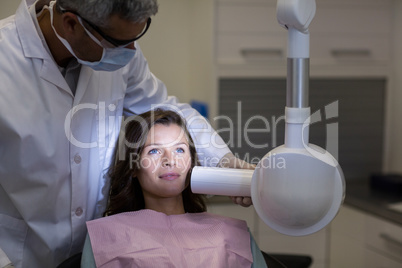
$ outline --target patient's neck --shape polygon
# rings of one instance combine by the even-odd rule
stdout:
[[[149,209],[154,210],[158,212],[161,212],[167,215],[174,215],[183,214],[185,213],[182,196],[180,195],[176,197],[162,198],[152,198],[148,197],[148,198],[144,196],[145,202],[145,209]]]

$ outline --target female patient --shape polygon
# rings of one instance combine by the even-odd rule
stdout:
[[[125,139],[121,141],[115,157],[115,164],[110,170],[111,183],[110,198],[105,217],[87,223],[89,237],[86,241],[82,259],[82,267],[230,267],[266,267],[262,254],[249,233],[245,222],[208,213],[202,195],[192,194],[189,184],[191,169],[198,163],[194,144],[181,117],[173,111],[154,110],[135,117],[125,126]]]

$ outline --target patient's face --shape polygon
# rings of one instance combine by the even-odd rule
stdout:
[[[166,125],[158,124],[152,127],[149,133],[140,158],[140,169],[138,174],[138,178],[142,188],[145,197],[163,198],[181,196],[182,191],[185,189],[186,177],[191,165],[191,157],[188,142],[185,133],[182,128],[175,124]]]

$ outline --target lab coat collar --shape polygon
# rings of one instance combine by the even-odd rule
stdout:
[[[34,23],[28,9],[28,6],[26,0],[23,0],[17,10],[15,17],[16,27],[18,32],[22,47],[23,51],[25,57],[30,58],[34,58],[51,59],[51,57],[43,46],[40,38],[38,34],[32,34],[37,32]],[[28,0],[29,2],[33,1]]]
[[[55,61],[43,45],[35,26],[28,8],[29,3],[33,4],[33,5],[40,2],[43,6],[43,0],[36,1],[34,4],[32,0],[23,0],[17,10],[15,19],[17,30],[19,35],[24,56],[28,58],[36,58],[43,59],[43,64],[40,73],[41,77],[51,83],[68,92],[73,97],[74,97],[67,83],[61,74]],[[83,92],[79,92],[78,88],[83,86],[86,87],[89,82],[89,79],[93,72],[89,67],[82,66],[81,73],[86,72],[85,79],[81,74],[77,87],[77,92],[79,95],[76,94],[75,101],[79,101],[77,97],[84,94]]]

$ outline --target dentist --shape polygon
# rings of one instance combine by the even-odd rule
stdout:
[[[165,85],[152,74],[136,41],[146,33],[151,24],[151,17],[157,13],[158,8],[156,0],[79,0],[35,1],[23,0],[15,15],[0,21],[0,248],[16,267],[55,267],[70,256],[82,251],[86,231],[85,222],[100,216],[104,212],[109,183],[106,173],[122,123],[123,117],[148,111],[155,105],[176,110],[189,122],[188,128],[195,142],[201,164],[208,166],[239,167],[242,161],[234,157],[224,142],[201,116],[188,105],[178,103],[176,98],[168,96]],[[242,205],[250,205],[250,198],[237,197],[235,202]]]

